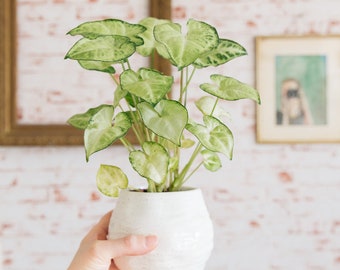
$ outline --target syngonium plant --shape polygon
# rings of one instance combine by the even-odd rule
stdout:
[[[205,94],[194,103],[202,114],[202,120],[199,124],[190,117],[187,108],[188,100],[197,89],[190,84],[196,71],[200,69],[222,65],[233,59],[247,54],[246,50],[239,44],[231,40],[220,38],[215,28],[207,23],[192,19],[188,20],[186,33],[182,33],[181,25],[168,20],[164,20],[148,17],[135,24],[116,19],[108,19],[97,21],[85,22],[67,33],[82,36],[67,53],[65,58],[77,60],[84,69],[108,73],[116,84],[112,104],[102,104],[83,113],[74,115],[68,120],[69,124],[84,131],[84,143],[87,161],[92,154],[108,147],[117,141],[121,142],[129,152],[129,161],[135,171],[146,180],[148,192],[179,191],[190,176],[202,166],[211,171],[216,171],[221,167],[220,154],[232,159],[234,142],[232,133],[221,117],[223,110],[217,103],[221,100],[236,100],[248,98],[260,103],[259,93],[253,88],[231,77],[218,74],[210,74],[211,81],[198,86]],[[97,185],[100,191],[106,195],[116,197],[122,189],[129,188],[128,177],[119,167],[112,165],[101,165],[97,174]],[[131,56],[138,54],[152,59],[156,53],[171,63],[179,74],[178,90],[174,92],[174,77],[166,75],[151,67],[133,68]],[[126,134],[131,129],[139,143],[133,143]],[[180,159],[183,148],[191,152],[188,159]]]

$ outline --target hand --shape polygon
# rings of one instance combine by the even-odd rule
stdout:
[[[71,263],[68,270],[118,270],[114,263],[114,258],[122,256],[134,256],[146,254],[154,249],[157,244],[157,237],[153,236],[131,235],[120,239],[112,240],[107,240],[108,226],[112,212],[109,212],[100,220],[98,224],[93,227],[87,235],[81,242],[80,246]]]

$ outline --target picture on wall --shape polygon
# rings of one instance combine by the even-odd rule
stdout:
[[[262,103],[257,109],[257,141],[261,143],[311,143],[340,142],[340,137],[340,93],[340,36],[300,36],[296,37],[272,36],[262,37],[256,37],[256,86],[261,95]]]

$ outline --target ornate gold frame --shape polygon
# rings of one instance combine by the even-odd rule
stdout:
[[[41,125],[37,124],[31,125],[21,125],[17,123],[16,113],[17,109],[16,104],[16,45],[17,39],[16,32],[16,1],[12,0],[0,0],[0,145],[83,145],[83,132],[67,125]],[[171,0],[150,0],[150,16],[167,19],[171,19]],[[166,74],[170,74],[170,65],[163,63],[162,58],[157,58],[155,63],[160,70]]]

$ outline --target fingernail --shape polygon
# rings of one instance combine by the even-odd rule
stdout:
[[[146,247],[151,248],[149,247],[153,247],[157,244],[158,240],[157,236],[153,235],[148,235],[150,236],[146,236],[145,241],[145,243]]]

